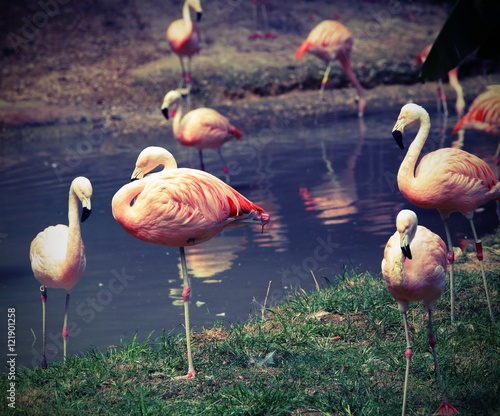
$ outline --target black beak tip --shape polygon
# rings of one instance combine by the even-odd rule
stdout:
[[[134,177],[132,178],[131,178],[130,182],[136,181],[140,179],[138,177]]]
[[[392,133],[393,137],[398,145],[400,149],[404,149],[402,133],[398,130],[394,130]]]
[[[402,247],[401,248],[402,252],[405,257],[411,260],[412,260],[412,256],[411,251],[409,246],[404,246]]]
[[[161,111],[163,115],[167,120],[169,119],[168,108],[161,108]]]
[[[83,207],[81,217],[81,221],[82,223],[90,216],[91,212],[91,210],[85,207]]]
[[[196,15],[197,22],[200,22],[202,18],[202,12],[197,12]]]

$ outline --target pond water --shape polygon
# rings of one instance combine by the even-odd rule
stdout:
[[[300,288],[311,291],[315,286],[311,269],[322,287],[346,269],[367,270],[379,277],[384,244],[394,231],[396,214],[405,207],[417,211],[419,222],[444,237],[444,228],[436,210],[424,210],[411,207],[397,190],[396,173],[405,153],[398,148],[390,134],[400,109],[395,107],[368,114],[363,123],[350,114],[325,117],[315,126],[311,120],[290,120],[277,113],[252,131],[245,131],[244,141],[227,143],[222,150],[231,170],[230,185],[271,213],[271,221],[262,234],[260,226],[247,226],[230,229],[206,243],[185,249],[192,286],[191,317],[193,329],[198,331],[218,321],[228,324],[241,322],[260,312],[268,291],[267,306],[275,305]],[[60,126],[19,130],[17,140],[2,138],[2,203],[0,209],[0,297],[3,308],[16,308],[16,348],[18,366],[32,367],[41,361],[41,307],[39,285],[32,273],[29,260],[30,241],[48,225],[67,222],[67,196],[71,179],[82,174],[93,182],[92,214],[81,228],[87,251],[87,271],[71,294],[68,355],[74,355],[95,346],[104,351],[124,338],[130,340],[137,331],[139,339],[161,336],[162,330],[175,335],[183,331],[179,249],[144,243],[125,233],[111,215],[111,198],[122,185],[128,182],[139,152],[148,145],[160,145],[172,151],[180,166],[197,166],[197,153],[176,143],[168,130],[156,136],[125,140],[97,127],[68,139]],[[48,289],[47,314],[47,357],[49,362],[62,359],[61,331],[65,291]],[[484,134],[467,134],[463,148],[491,162],[498,141]],[[450,145],[454,139],[432,111],[435,103],[429,103],[433,128],[423,152]],[[475,221],[480,236],[490,231],[498,224],[495,202],[491,202],[476,214]],[[468,223],[460,214],[453,214],[450,220],[455,246],[471,234]],[[221,165],[216,152],[205,151],[205,165],[208,171],[222,178]],[[415,128],[407,132],[406,145],[416,133]],[[1,330],[5,335],[7,318],[3,316]],[[448,125],[452,127],[457,119],[449,118]]]

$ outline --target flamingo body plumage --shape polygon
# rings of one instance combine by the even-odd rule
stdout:
[[[166,119],[173,118],[173,134],[180,144],[190,147],[196,148],[199,152],[201,169],[204,170],[204,166],[202,152],[205,149],[210,149],[217,150],[223,164],[223,169],[224,173],[228,173],[228,169],[220,150],[221,146],[232,139],[242,139],[243,135],[241,131],[230,123],[227,118],[215,110],[210,108],[198,108],[190,111],[184,114],[182,96],[180,92],[174,90],[168,92],[165,96],[161,108],[162,112]]]
[[[443,219],[447,236],[451,268],[450,287],[453,320],[453,250],[447,222],[451,213],[458,210],[469,220],[476,243],[477,256],[480,263],[491,319],[493,316],[482,262],[483,256],[481,243],[477,236],[473,221],[474,211],[480,206],[491,200],[500,198],[500,184],[488,164],[478,157],[460,149],[450,148],[439,149],[424,156],[416,168],[416,164],[430,130],[430,119],[426,110],[421,106],[412,103],[403,106],[393,129],[393,135],[399,146],[403,148],[403,133],[405,129],[420,123],[419,131],[411,144],[405,157],[398,170],[397,181],[399,189],[408,201],[419,207],[437,209]]]
[[[364,92],[358,80],[351,67],[350,59],[353,43],[353,38],[351,33],[348,28],[338,21],[332,20],[324,20],[312,29],[305,41],[301,43],[296,52],[296,60],[301,60],[307,52],[316,56],[328,64],[325,71],[321,85],[320,94],[320,102],[322,101],[323,93],[333,61],[338,60],[343,67],[348,77],[356,89],[358,97],[358,116],[362,118],[366,103],[364,97]]]
[[[443,401],[436,414],[457,414],[456,409],[448,403],[444,391],[435,350],[435,340],[432,327],[432,311],[436,303],[444,292],[446,286],[447,250],[444,241],[437,235],[425,227],[418,225],[417,215],[412,210],[401,210],[396,219],[396,231],[389,239],[385,247],[381,268],[388,290],[397,303],[399,311],[402,313],[407,343],[406,357],[407,363],[404,386],[402,415],[405,415],[409,370],[412,353],[407,318],[407,312],[410,302],[421,301],[428,310],[429,322],[429,341],[433,354],[437,378],[440,384]]]
[[[86,267],[85,246],[81,237],[80,222],[78,216],[78,199],[82,204],[81,222],[85,221],[91,213],[92,184],[86,177],[77,177],[72,182],[69,193],[68,208],[68,225],[59,224],[55,226],[49,226],[35,237],[30,246],[30,260],[32,269],[36,279],[40,282],[42,295],[43,331],[43,354],[42,367],[46,369],[45,336],[45,316],[46,288],[54,288],[63,289],[67,291],[65,314],[63,326],[64,361],[66,357],[67,341],[68,336],[67,325],[67,316],[70,294],[83,275]]]
[[[112,200],[112,213],[117,222],[129,233],[140,240],[152,243],[180,248],[181,262],[184,286],[183,293],[187,350],[188,354],[188,374],[182,378],[191,378],[195,376],[191,353],[189,321],[189,302],[191,290],[188,277],[184,251],[184,247],[195,245],[208,241],[219,233],[225,228],[247,223],[260,224],[263,228],[269,221],[269,214],[218,178],[203,171],[185,168],[177,168],[177,164],[172,154],[165,149],[153,146],[144,149],[138,157],[132,177],[133,181],[117,191]],[[159,165],[163,165],[163,170],[147,175]]]

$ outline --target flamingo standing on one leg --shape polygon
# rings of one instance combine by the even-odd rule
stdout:
[[[406,367],[402,411],[402,416],[405,416],[408,381],[410,364],[412,353],[407,317],[407,311],[411,301],[422,301],[428,310],[429,338],[429,344],[432,350],[436,374],[440,387],[443,400],[441,405],[435,414],[457,414],[456,409],[447,401],[439,369],[435,347],[436,343],[432,326],[432,309],[445,290],[447,261],[446,245],[440,237],[425,227],[417,225],[417,216],[412,210],[401,210],[396,219],[396,231],[387,242],[381,267],[389,292],[397,302],[399,310],[403,316],[407,345],[406,354]]]
[[[495,136],[500,136],[500,85],[489,85],[486,90],[477,96],[472,103],[468,111],[457,123],[452,131],[452,135],[460,132],[465,129],[470,129],[484,131]],[[494,157],[497,166],[500,162],[499,156],[500,152],[500,141]],[[462,136],[461,141],[464,141]]]
[[[461,116],[463,114],[465,107],[465,102],[464,98],[463,89],[461,85],[458,80],[458,67],[452,69],[448,72],[449,84],[454,90],[456,94],[456,101],[455,106],[458,116]],[[438,109],[439,107],[439,103],[441,103],[443,110],[444,115],[447,116],[448,114],[448,110],[446,98],[444,91],[442,80],[438,80],[437,96],[438,100]],[[416,56],[415,60],[415,64],[419,65],[424,63],[432,47],[432,44],[430,44],[425,48]]]
[[[184,115],[182,101],[182,96],[178,91],[174,90],[168,92],[165,96],[161,107],[161,111],[167,120],[173,116],[173,132],[175,137],[182,145],[195,147],[199,152],[201,170],[205,170],[202,153],[203,149],[216,149],[223,164],[223,172],[228,176],[229,170],[221,152],[221,146],[225,143],[233,138],[242,139],[243,136],[240,130],[230,124],[226,117],[225,117],[215,110],[208,108],[200,108],[192,110]]]
[[[415,171],[416,163],[430,130],[430,120],[429,115],[423,107],[415,104],[406,104],[402,108],[393,130],[392,134],[399,146],[403,150],[403,130],[420,122],[420,128],[400,166],[397,177],[398,187],[407,200],[417,206],[424,208],[436,208],[444,222],[449,250],[448,258],[451,265],[450,270],[451,318],[454,321],[454,290],[453,271],[454,255],[451,238],[448,226],[448,218],[452,212],[459,211],[469,220],[475,240],[477,257],[479,262],[490,315],[493,322],[494,318],[492,309],[484,270],[482,244],[477,235],[473,221],[475,209],[493,199],[500,199],[500,184],[488,164],[476,156],[460,149],[450,148],[441,148],[424,156]]]
[[[30,257],[31,265],[34,275],[41,285],[40,289],[42,293],[42,336],[43,350],[41,368],[47,368],[46,351],[45,308],[47,296],[46,287],[65,289],[67,293],[62,333],[63,337],[63,356],[65,361],[66,359],[68,333],[67,326],[68,308],[71,291],[83,275],[86,266],[85,247],[82,239],[78,216],[78,199],[82,204],[81,222],[85,221],[91,213],[91,207],[92,185],[86,177],[77,177],[72,182],[69,193],[68,212],[69,226],[63,225],[50,226],[38,234],[31,243],[30,250]]]
[[[182,72],[182,76],[178,88],[186,86],[190,92],[191,84],[191,62],[192,56],[199,53],[201,49],[200,45],[201,41],[200,31],[197,25],[191,21],[190,7],[194,9],[197,15],[197,21],[200,22],[202,15],[202,10],[200,0],[185,0],[182,11],[183,18],[173,21],[168,27],[166,33],[167,40],[173,52],[178,55],[180,62]],[[187,56],[187,71],[186,71],[183,58]]]
[[[358,108],[358,116],[362,118],[366,103],[364,96],[364,92],[358,80],[351,67],[350,59],[353,42],[352,34],[344,25],[334,20],[326,20],[319,23],[309,34],[307,38],[298,48],[296,54],[296,59],[301,60],[306,52],[313,54],[327,63],[327,67],[322,80],[320,90],[320,98],[319,103],[322,104],[324,91],[332,65],[334,60],[338,59],[357,92]]]
[[[262,208],[251,202],[228,185],[214,176],[203,171],[185,168],[178,168],[175,160],[171,153],[161,147],[148,147],[142,151],[137,160],[132,179],[140,179],[125,185],[117,191],[112,200],[112,208],[113,216],[124,229],[134,237],[147,242],[180,248],[183,282],[183,294],[188,362],[188,373],[183,378],[193,378],[196,373],[192,362],[189,319],[189,302],[191,290],[187,272],[184,247],[196,245],[209,240],[218,234],[225,228],[247,223],[260,224],[263,228],[269,221],[269,216]],[[160,165],[164,167],[161,172],[151,174],[142,179],[147,173]]]

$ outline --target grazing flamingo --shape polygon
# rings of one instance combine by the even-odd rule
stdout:
[[[189,316],[189,302],[191,291],[187,271],[184,247],[196,245],[209,240],[221,232],[225,228],[247,223],[258,224],[264,227],[269,221],[269,215],[261,208],[247,199],[217,177],[203,171],[186,168],[177,168],[177,164],[172,154],[165,149],[158,147],[148,147],[139,154],[131,179],[140,179],[125,185],[117,191],[112,200],[112,212],[114,217],[127,232],[142,241],[180,248],[180,252],[183,280],[183,295],[188,363],[188,373],[182,377],[187,379],[196,377],[191,354]],[[163,170],[144,177],[155,168],[163,164]]]
[[[180,92],[176,90],[171,90],[165,96],[161,108],[163,114],[167,120],[173,116],[173,132],[175,137],[182,145],[195,147],[199,151],[200,165],[201,169],[205,171],[202,152],[203,149],[217,149],[220,158],[223,164],[223,172],[227,175],[229,171],[221,152],[221,146],[232,138],[241,139],[243,136],[240,130],[230,124],[226,117],[225,117],[215,110],[208,108],[200,108],[192,110],[184,115],[182,101],[182,96]]]
[[[182,11],[183,18],[173,21],[168,27],[166,33],[166,38],[173,52],[178,55],[180,62],[182,72],[182,76],[179,84],[179,88],[185,85],[190,92],[191,82],[191,62],[192,56],[199,53],[201,49],[200,44],[201,40],[200,31],[197,25],[191,21],[190,7],[194,9],[197,15],[197,21],[200,22],[202,15],[202,10],[200,0],[185,0]],[[186,73],[183,58],[187,57],[187,71]]]
[[[363,90],[351,67],[350,58],[353,42],[352,34],[344,25],[334,20],[324,20],[317,25],[309,34],[307,38],[298,48],[296,54],[296,60],[301,60],[306,52],[313,54],[327,63],[327,67],[322,80],[320,90],[320,104],[322,103],[325,86],[326,86],[333,61],[337,59],[343,67],[348,77],[356,89],[358,96],[358,116],[362,117],[366,103]]]
[[[265,0],[251,0],[252,4],[253,19],[255,26],[255,32],[249,35],[249,39],[252,40],[258,39],[262,39],[263,36],[258,33],[258,24],[257,13],[258,11],[257,6],[257,2],[259,2],[261,6],[262,15],[264,23],[265,32],[264,37],[267,39],[273,39],[277,36],[269,32],[269,25],[266,5],[265,4]]]
[[[31,267],[36,278],[41,283],[42,315],[42,333],[43,351],[42,368],[47,368],[46,349],[45,308],[47,296],[46,287],[65,289],[67,293],[62,333],[63,337],[63,350],[64,362],[66,359],[68,331],[67,326],[68,308],[71,291],[83,275],[86,266],[85,247],[82,239],[78,216],[78,199],[82,204],[81,222],[85,221],[91,213],[91,207],[92,185],[86,177],[77,177],[72,182],[69,192],[68,212],[69,226],[60,224],[48,227],[37,235],[31,243],[30,250]]]
[[[459,211],[469,220],[475,240],[476,254],[479,261],[490,315],[492,320],[494,319],[484,270],[482,244],[477,235],[473,221],[475,209],[493,199],[500,199],[500,184],[495,177],[494,173],[486,162],[474,155],[457,148],[441,148],[424,156],[415,170],[417,160],[429,133],[430,127],[429,113],[422,107],[415,104],[406,104],[402,108],[392,133],[399,147],[403,150],[403,131],[419,122],[420,128],[400,166],[397,177],[398,186],[401,192],[410,203],[422,208],[436,208],[444,222],[449,250],[448,257],[450,264],[451,319],[454,320],[454,291],[453,270],[454,256],[451,238],[448,225],[448,218],[452,212]]]
[[[429,342],[433,354],[436,376],[439,382],[443,399],[442,403],[435,414],[457,414],[456,409],[447,401],[439,369],[435,347],[436,341],[433,333],[432,320],[432,310],[444,291],[446,284],[447,254],[446,245],[440,237],[425,227],[418,225],[417,216],[412,210],[401,210],[396,219],[396,225],[397,231],[389,238],[384,251],[384,256],[381,266],[382,271],[388,290],[397,303],[399,310],[403,316],[407,346],[405,354],[406,358],[406,367],[402,411],[402,416],[405,416],[408,381],[410,364],[412,353],[407,317],[407,311],[411,301],[422,301],[428,310]]]
[[[463,89],[461,85],[458,80],[458,67],[455,67],[448,72],[449,84],[454,90],[456,94],[456,101],[455,106],[458,116],[460,116],[464,113],[465,103]],[[441,78],[438,82],[437,94],[438,100],[438,109],[439,107],[439,103],[441,103],[443,110],[444,115],[447,116],[448,112],[446,97]],[[432,44],[428,44],[416,57],[415,60],[415,64],[419,65],[424,63],[432,47]]]
[[[486,132],[496,136],[500,136],[500,84],[488,86],[485,91],[477,96],[472,103],[468,111],[457,123],[452,131],[452,135],[458,133],[462,130],[467,129],[472,129]],[[495,163],[499,165],[500,161],[499,157],[500,151],[500,141],[495,154]]]

